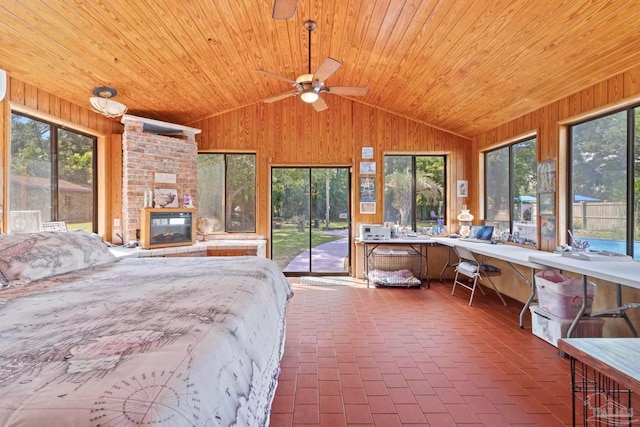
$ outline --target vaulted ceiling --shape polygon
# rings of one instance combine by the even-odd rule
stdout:
[[[187,125],[201,119],[237,109],[291,89],[289,83],[254,72],[258,68],[294,79],[308,70],[308,35],[302,24],[307,19],[317,20],[317,28],[312,34],[312,70],[329,55],[344,64],[327,82],[327,86],[368,85],[368,95],[352,99],[462,135],[471,137],[640,63],[640,1],[632,0],[299,0],[295,16],[284,21],[271,18],[273,0],[8,0],[0,3],[0,67],[16,78],[86,107],[93,88],[112,85],[119,93],[116,99],[128,106],[131,114]],[[333,94],[322,94],[330,109]]]

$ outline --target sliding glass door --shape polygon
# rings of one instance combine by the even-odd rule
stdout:
[[[271,203],[271,251],[272,257],[288,275],[319,274],[325,275],[332,274],[349,275],[350,257],[350,211],[349,207],[350,177],[349,168],[336,168],[324,167],[320,168],[300,167],[272,167]]]

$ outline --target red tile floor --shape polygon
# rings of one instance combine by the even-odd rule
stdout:
[[[476,295],[473,306],[468,307],[468,294],[461,290],[451,297],[451,283],[432,282],[431,289],[397,289],[360,286],[305,286],[296,284],[296,278],[290,278],[295,294],[288,306],[286,341],[281,373],[272,408],[271,426],[437,426],[565,426],[571,424],[571,410],[569,362],[558,355],[554,347],[531,334],[529,314],[526,330],[519,329],[518,318],[522,304],[509,298],[507,308],[490,292]]]

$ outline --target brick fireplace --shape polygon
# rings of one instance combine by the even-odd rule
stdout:
[[[176,189],[178,194],[178,202],[181,207],[184,194],[191,194],[197,202],[196,188],[197,176],[197,145],[194,135],[201,133],[199,129],[128,115],[124,115],[121,121],[124,126],[122,142],[123,152],[123,186],[121,232],[125,243],[135,239],[137,230],[141,228],[141,210],[144,206],[144,192],[159,189]],[[120,242],[117,238],[113,242]]]

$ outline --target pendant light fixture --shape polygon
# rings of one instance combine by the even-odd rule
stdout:
[[[111,99],[118,95],[116,90],[110,87],[98,87],[93,90],[93,96],[89,99],[94,111],[103,115],[109,118],[113,118],[121,116],[126,113],[127,107],[123,104]]]

